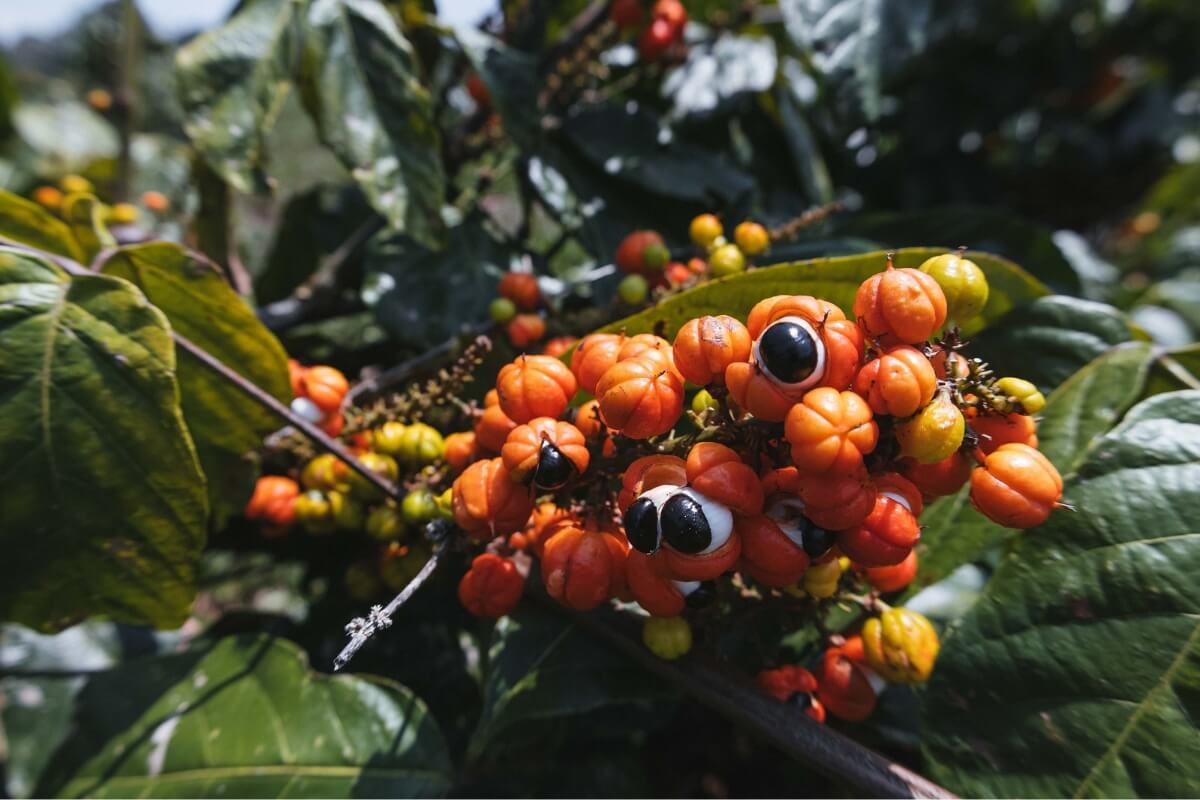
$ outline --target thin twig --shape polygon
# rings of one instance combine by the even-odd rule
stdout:
[[[346,625],[346,632],[352,638],[334,660],[333,668],[336,672],[344,667],[374,634],[391,626],[391,616],[431,577],[439,562],[439,551],[435,550],[429,559],[413,579],[384,607],[372,606],[366,618],[356,617]]]

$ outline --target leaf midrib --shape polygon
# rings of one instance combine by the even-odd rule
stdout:
[[[162,773],[157,776],[138,775],[109,777],[94,787],[96,791],[109,786],[153,784],[164,782],[180,782],[244,777],[265,778],[302,776],[309,777],[353,778],[365,774],[371,775],[420,778],[438,783],[449,783],[444,773],[431,770],[401,767],[394,767],[295,765],[262,765],[258,766],[223,767],[206,767]]]

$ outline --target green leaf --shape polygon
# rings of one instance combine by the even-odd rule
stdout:
[[[13,120],[18,136],[35,153],[35,171],[42,175],[55,175],[82,171],[95,160],[117,156],[119,144],[118,137],[112,126],[101,116],[83,103],[71,99],[54,103],[25,103],[15,109]]]
[[[439,252],[429,250],[400,235],[376,239],[370,244],[367,254],[367,269],[371,280],[363,294],[384,328],[397,340],[420,345],[432,345],[459,333],[465,325],[485,318],[488,305],[495,296],[495,287],[500,275],[508,270],[511,256],[508,250],[492,238],[476,214],[453,230],[446,250]]]
[[[83,263],[88,264],[104,249],[116,246],[116,241],[106,227],[104,206],[95,196],[88,194],[75,194],[64,198],[62,210],[63,219],[69,227],[85,259]]]
[[[1107,432],[1140,395],[1153,359],[1150,346],[1143,343],[1131,343],[1110,350],[1085,367],[1060,386],[1048,399],[1038,424],[1039,448],[1065,476],[1073,472],[1093,440]],[[1017,532],[992,523],[976,511],[969,501],[969,485],[956,494],[939,499],[929,505],[921,516],[922,534],[920,542],[918,576],[908,593],[941,580],[962,564],[977,560],[991,547],[1014,536]]]
[[[300,78],[304,103],[316,122],[319,135],[354,176],[375,209],[395,228],[431,249],[441,246],[444,232],[440,214],[445,190],[439,135],[433,119],[432,100],[420,74],[415,53],[383,5],[365,0],[313,0],[307,15],[309,34],[305,38],[305,67]]]
[[[670,337],[689,319],[702,315],[726,314],[744,319],[759,300],[776,295],[811,294],[834,303],[849,314],[858,287],[864,279],[884,269],[886,256],[883,251],[859,255],[814,259],[771,266],[712,281],[674,296],[654,307],[607,326],[606,330],[624,330],[630,334],[654,331],[660,324]],[[985,253],[967,253],[984,271],[992,288],[983,313],[965,329],[969,332],[991,323],[1016,306],[1047,294],[1047,289],[1036,279],[1008,260]],[[946,251],[932,248],[909,248],[895,252],[896,267],[917,267],[927,259]]]
[[[1183,389],[1200,389],[1200,344],[1194,344],[1161,353],[1155,362],[1144,392],[1146,396]]]
[[[663,141],[658,118],[651,111],[606,105],[588,107],[567,117],[563,124],[563,132],[581,156],[615,180],[635,186],[654,195],[710,208],[733,205],[749,196],[755,185],[752,178],[721,155],[682,141]]]
[[[31,247],[78,262],[83,262],[85,258],[68,225],[39,205],[13,193],[0,189],[0,238]]]
[[[265,190],[264,166],[267,156],[265,140],[290,90],[290,82],[298,61],[303,33],[302,5],[292,0],[251,0],[222,27],[201,34],[179,50],[176,56],[177,85],[184,114],[183,126],[190,140],[217,173],[240,192],[251,192]]]
[[[107,276],[70,277],[57,266],[4,247],[0,251],[0,373],[0,478],[4,486],[4,525],[0,537],[6,556],[0,560],[0,617],[45,630],[59,629],[90,614],[175,628],[185,620],[194,594],[194,567],[204,543],[207,512],[205,481],[180,410],[173,348],[166,318],[130,283]]]
[[[886,212],[851,216],[837,220],[834,227],[837,234],[859,236],[879,242],[881,246],[892,248],[921,245],[954,248],[962,246],[1003,256],[1020,264],[1033,275],[1060,292],[1078,293],[1080,289],[1079,277],[1054,241],[1052,230],[1009,213],[988,208],[965,206],[950,206],[905,213]]]
[[[1057,295],[1038,299],[1016,310],[976,337],[971,343],[971,353],[988,361],[999,375],[1016,375],[1034,382],[1045,392],[1055,388],[1078,370],[1114,345],[1133,340],[1135,336],[1126,315],[1111,306],[1078,298]]]
[[[126,664],[92,677],[77,698],[77,728],[56,755],[37,794],[88,797],[270,796],[275,797],[428,796],[444,792],[449,786],[449,759],[439,730],[422,702],[401,685],[385,680],[350,676],[328,677],[310,672],[302,650],[290,643],[261,636],[223,639],[206,649]]]
[[[1116,429],[1098,441],[1066,488],[1065,498],[1077,511],[1058,511],[1043,525],[1027,533],[998,570],[980,600],[946,638],[924,707],[925,753],[934,779],[963,794],[998,796],[1178,796],[1193,793],[1200,778],[1200,593],[1194,577],[1200,568],[1200,391],[1159,395],[1136,406]]]
[[[781,0],[779,4],[788,34],[809,60],[841,107],[872,121],[880,116],[886,80],[900,72],[908,60],[924,50],[932,12],[930,0],[915,0],[903,3],[891,3],[880,0]]]
[[[477,755],[487,748],[497,744],[519,724],[533,722],[544,724],[548,720],[581,715],[610,705],[638,705],[672,696],[670,689],[621,656],[603,646],[561,616],[525,604],[516,612],[500,619],[496,625],[489,648],[483,686],[484,709],[471,744],[471,751]]]
[[[524,151],[531,151],[541,135],[538,115],[529,112],[537,106],[539,83],[536,58],[532,55],[510,47],[487,33],[471,28],[460,28],[455,31],[455,36],[473,68],[487,87],[493,106],[501,118],[505,133]]]
[[[286,353],[277,339],[259,322],[254,313],[210,263],[174,244],[164,242],[124,247],[108,256],[100,271],[133,282],[168,318],[174,330],[283,403],[291,399]],[[279,427],[279,419],[185,351],[179,356],[178,369],[182,409],[208,482],[210,502],[217,528],[228,515],[241,510],[252,489],[254,465],[250,457],[261,445],[263,436]]]

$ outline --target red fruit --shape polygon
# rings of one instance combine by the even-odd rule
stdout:
[[[790,702],[799,700],[805,704],[805,714],[819,722],[823,722],[825,718],[824,705],[813,695],[817,689],[817,680],[809,671],[798,665],[786,665],[774,669],[761,671],[755,679],[758,686],[781,702]]]
[[[736,526],[725,543],[710,553],[694,555],[685,554],[665,545],[661,547],[655,557],[662,559],[662,571],[673,580],[686,581],[700,581],[714,579],[733,569],[741,555],[741,540]]]
[[[664,270],[664,275],[668,283],[673,287],[682,286],[691,280],[694,276],[693,272],[686,265],[679,262],[670,262]]]
[[[642,0],[613,0],[609,10],[609,16],[613,23],[623,30],[633,29],[641,25],[644,15]]]
[[[514,348],[523,349],[540,340],[545,336],[546,328],[545,321],[537,314],[518,314],[506,325],[506,332],[510,341]]]
[[[579,388],[591,394],[595,394],[596,385],[607,370],[617,363],[621,349],[627,340],[623,334],[596,333],[584,337],[571,355],[571,370],[577,380]]]
[[[661,357],[647,354],[619,362],[604,373],[596,388],[596,393],[603,420],[608,427],[633,439],[643,439],[662,434],[673,428],[683,412],[683,382]]]
[[[314,366],[305,370],[303,378],[303,396],[308,397],[324,414],[329,415],[338,410],[349,388],[347,380],[339,370],[328,366]]]
[[[802,577],[809,564],[809,557],[804,550],[797,534],[790,534],[780,522],[764,514],[739,519],[737,525],[742,547],[740,569],[744,568],[755,580],[768,586],[778,588],[794,584]]]
[[[970,426],[979,436],[979,447],[985,455],[990,454],[1004,444],[1021,443],[1036,449],[1038,442],[1035,420],[1029,415],[1011,413],[998,415],[978,416],[970,420]]]
[[[645,62],[654,62],[661,58],[675,39],[677,29],[664,19],[655,19],[643,32],[638,41],[638,49],[641,60]]]
[[[869,668],[851,658],[846,651],[851,647],[848,641],[845,648],[831,647],[825,651],[817,677],[818,683],[817,694],[828,711],[841,719],[849,721],[862,721],[870,716],[876,704],[877,693],[869,677]],[[859,639],[858,648],[861,652],[861,638],[854,637]]]
[[[556,358],[560,358],[572,348],[578,340],[572,336],[558,336],[546,342],[543,348],[543,354],[549,356]]]
[[[655,20],[664,20],[674,29],[679,30],[686,24],[688,17],[686,9],[680,0],[657,0],[653,8],[652,14]]]
[[[465,573],[458,586],[458,597],[463,606],[473,615],[488,618],[498,618],[511,612],[519,602],[523,589],[524,580],[511,560],[489,553],[484,553],[474,559],[469,570]]]
[[[543,580],[548,594],[563,605],[578,611],[590,610],[618,594],[624,589],[626,548],[619,539],[605,532],[572,525],[557,531],[545,545],[542,561]]]
[[[1001,446],[987,457],[983,466],[975,468],[971,476],[970,498],[973,505],[990,520],[1006,527],[1019,528],[1031,528],[1045,521],[1061,499],[1063,484],[1057,469],[1036,449],[1021,443],[1008,443]]]
[[[841,530],[858,525],[871,513],[876,501],[877,490],[864,469],[845,474],[830,473],[822,475],[801,477],[798,494],[805,506],[805,515],[815,524],[827,530]]]
[[[299,397],[304,396],[304,383],[303,381],[306,370],[297,360],[289,358],[287,364],[293,397]]]
[[[499,458],[473,462],[453,483],[453,509],[456,523],[476,541],[484,541],[498,535],[507,535],[523,528],[532,510],[532,501],[526,488],[514,482]]]
[[[878,439],[878,427],[866,402],[855,393],[822,387],[810,391],[788,412],[785,423],[785,435],[791,445],[792,460],[801,472],[816,474],[831,472],[848,474],[860,471],[863,465],[863,456],[874,449]]]
[[[687,466],[684,460],[674,456],[662,454],[656,454],[642,457],[629,464],[622,476],[622,487],[618,496],[618,507],[623,515],[636,499],[645,492],[658,486],[666,485],[681,486],[687,484]]]
[[[930,361],[918,350],[908,345],[899,345],[886,351],[877,358],[867,362],[860,370],[854,382],[854,390],[866,400],[875,414],[899,417],[909,417],[929,403],[937,386],[937,379]]]
[[[896,341],[912,344],[924,342],[940,329],[947,319],[947,302],[943,291],[933,276],[916,269],[894,269],[889,256],[888,269],[866,279],[857,290],[853,309],[859,323],[869,336],[891,338]]]
[[[481,452],[492,453],[499,453],[510,432],[517,427],[517,423],[507,416],[497,403],[486,407],[483,413],[475,423],[474,430],[476,443]]]
[[[886,566],[900,563],[906,558],[920,537],[920,528],[917,519],[922,509],[919,490],[905,478],[895,474],[889,474],[875,480],[878,492],[872,512],[859,525],[839,532],[837,542],[839,549],[853,561],[864,567]]]
[[[689,452],[686,464],[686,480],[695,490],[740,514],[751,515],[761,514],[764,500],[762,483],[753,469],[744,463],[735,451],[720,443],[705,442],[694,445]]]
[[[540,559],[544,551],[545,543],[564,526],[577,524],[570,512],[551,503],[540,503],[533,511],[525,528],[524,533],[527,545]]]
[[[643,609],[653,616],[666,617],[678,616],[686,608],[686,599],[676,584],[659,572],[661,561],[631,548],[626,559],[626,582],[633,597]]]
[[[502,459],[514,480],[522,483],[533,478],[535,484],[547,488],[559,488],[539,481],[539,469],[545,466],[543,459],[547,447],[553,448],[573,466],[577,474],[583,474],[589,465],[590,457],[583,434],[571,423],[546,417],[540,417],[517,427],[509,434],[501,451]]]
[[[491,104],[490,92],[481,77],[476,72],[472,72],[467,75],[465,83],[467,90],[472,99],[482,108],[489,108]]]
[[[615,259],[618,268],[622,271],[635,274],[644,274],[649,272],[644,260],[644,253],[647,247],[653,245],[665,248],[665,243],[661,235],[655,231],[649,230],[639,230],[629,234],[623,239],[618,248]],[[648,33],[652,28],[647,28]]]
[[[565,411],[577,388],[576,379],[567,366],[557,359],[543,355],[523,355],[501,369],[497,377],[496,385],[501,409],[515,422],[523,423],[540,416],[556,418]]]
[[[253,494],[244,511],[246,519],[263,521],[280,533],[294,522],[294,503],[300,492],[300,487],[294,480],[281,476],[262,476],[256,483]]]
[[[904,459],[901,463],[901,471],[921,492],[924,497],[933,498],[956,494],[970,478],[972,466],[970,461],[962,452],[955,452],[942,461],[931,464],[922,464],[912,459]]]
[[[537,308],[541,296],[537,278],[531,273],[521,273],[509,272],[502,277],[498,285],[498,295],[511,301],[523,311],[531,311]]]
[[[918,555],[913,549],[905,559],[898,564],[889,566],[866,568],[863,573],[869,583],[880,592],[893,592],[904,588],[912,582],[916,575],[918,567]]]
[[[748,330],[741,322],[727,315],[697,317],[684,324],[677,334],[673,346],[673,359],[676,367],[686,380],[700,386],[706,386],[713,382],[724,383],[724,372],[731,363],[748,361],[751,350],[751,340]]]

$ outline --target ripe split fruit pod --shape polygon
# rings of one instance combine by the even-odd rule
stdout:
[[[905,559],[920,537],[918,518],[922,509],[922,502],[919,490],[908,480],[896,474],[889,474],[875,480],[878,492],[872,512],[859,525],[839,532],[837,544],[840,550],[858,564],[869,567],[897,564]]]
[[[516,428],[510,433],[501,451],[501,457],[512,478],[519,483],[532,482],[535,487],[543,489],[559,489],[573,477],[586,471],[590,457],[583,434],[571,423],[542,416]]]

